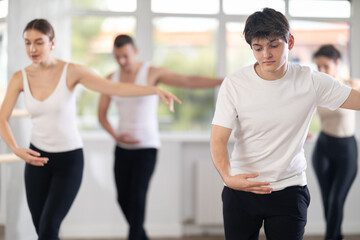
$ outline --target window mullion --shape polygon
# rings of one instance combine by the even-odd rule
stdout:
[[[139,48],[139,56],[138,54],[139,59],[144,61],[148,60],[152,60],[153,54],[153,50],[152,52],[153,46],[153,19],[151,11],[151,1],[147,1],[137,0],[137,9],[135,14],[136,16],[136,28],[135,33],[136,39],[136,43]]]

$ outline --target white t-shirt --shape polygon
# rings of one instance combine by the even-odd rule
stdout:
[[[310,68],[289,62],[287,71],[281,79],[270,81],[261,78],[255,73],[254,65],[248,66],[233,74],[227,76],[220,87],[214,116],[212,124],[232,129],[236,125],[235,137],[236,141],[230,160],[232,175],[244,173],[260,173],[260,176],[251,180],[270,182],[275,191],[291,186],[303,186],[307,184],[305,172],[307,164],[304,153],[303,145],[305,141],[312,115],[317,106],[325,107],[333,110],[341,106],[350,94],[351,88],[325,74],[314,71]]]

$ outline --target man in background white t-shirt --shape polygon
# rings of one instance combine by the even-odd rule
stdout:
[[[288,21],[283,14],[272,9],[266,8],[249,16],[244,29],[245,39],[252,49],[257,62],[226,77],[220,88],[213,120],[211,139],[211,151],[214,164],[225,184],[222,195],[225,235],[227,240],[238,240],[257,239],[263,222],[267,239],[284,240],[299,240],[303,238],[307,217],[307,210],[310,200],[305,171],[306,163],[303,146],[314,109],[319,106],[331,109],[344,108],[360,110],[360,93],[342,84],[328,75],[314,71],[309,68],[288,62],[288,53],[294,46],[294,36],[291,35]],[[236,126],[234,149],[229,159],[227,144],[234,126]]]

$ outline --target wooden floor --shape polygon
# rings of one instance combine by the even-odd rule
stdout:
[[[155,238],[151,240],[223,240],[225,239],[224,236],[186,236],[188,237],[176,238]],[[325,238],[321,236],[306,236],[302,239],[305,240],[322,240]],[[360,240],[360,235],[353,235],[351,236],[345,236],[344,240]],[[124,239],[62,239],[65,240],[126,240]],[[263,236],[261,236],[259,240],[265,240],[267,239]],[[2,240],[1,237],[0,240]]]
[[[185,236],[187,237],[175,238],[154,238],[151,240],[224,240],[224,236]],[[64,240],[124,240],[126,239],[112,238],[100,238],[96,239],[92,238],[82,239],[77,238],[75,239],[61,239]],[[323,240],[323,236],[305,236],[303,240]],[[348,235],[350,236],[345,236],[345,240],[360,240],[360,235]],[[0,226],[0,240],[4,240],[4,233],[5,231],[3,226]],[[259,240],[266,240],[265,236],[261,236]]]
[[[225,239],[224,236],[186,236],[188,237],[176,238],[156,238],[150,240],[223,240]],[[305,240],[324,240],[324,237],[320,236],[306,236],[302,239]],[[360,240],[360,235],[353,235],[351,236],[345,236],[344,240]],[[62,239],[65,240],[126,240],[124,239]],[[267,239],[263,236],[261,236],[259,240],[265,240]]]

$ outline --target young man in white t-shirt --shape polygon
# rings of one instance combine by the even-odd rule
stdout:
[[[254,65],[248,66],[226,77],[219,90],[211,137],[211,151],[214,164],[225,184],[222,196],[225,234],[227,240],[244,240],[257,239],[263,222],[267,239],[284,240],[299,240],[303,238],[307,217],[307,210],[310,200],[305,171],[306,163],[303,146],[314,109],[318,106],[334,109],[341,107],[360,110],[360,93],[344,85],[327,75],[288,61],[288,53],[294,46],[294,38],[291,34],[288,21],[283,14],[272,9],[266,8],[262,11],[256,12],[247,19],[244,31],[245,39],[250,46],[257,61]],[[234,149],[229,159],[227,144],[234,125],[236,125]]]

